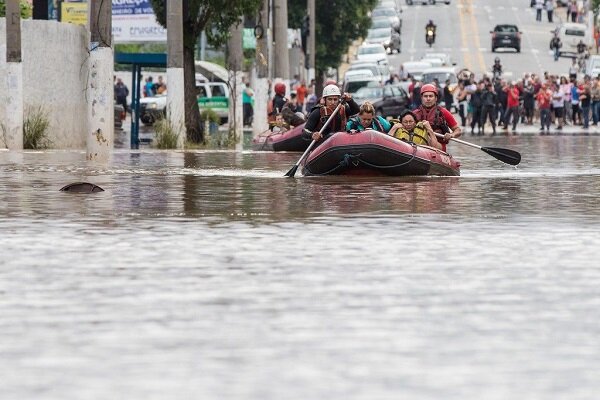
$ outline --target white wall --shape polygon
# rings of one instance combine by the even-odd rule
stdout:
[[[88,56],[87,50],[89,39],[85,27],[53,21],[33,20],[23,20],[21,24],[24,106],[42,106],[49,114],[50,123],[49,136],[54,148],[65,149],[86,149],[87,120],[86,85],[88,70],[87,60]],[[0,18],[0,121],[5,120],[5,108],[7,92],[6,39],[6,26],[4,18]],[[0,146],[4,145],[0,139]]]

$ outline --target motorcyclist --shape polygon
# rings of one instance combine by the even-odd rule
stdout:
[[[428,39],[428,32],[431,31],[432,31],[432,42],[434,42],[436,37],[436,29],[437,27],[431,19],[430,19],[425,28],[426,32],[426,36],[425,37],[427,43]]]
[[[494,60],[494,63],[492,71],[494,80],[495,79],[500,78],[502,74],[502,66],[499,58],[497,56]]]
[[[393,53],[395,49],[399,54],[401,51],[401,37],[399,33],[393,29],[392,30],[390,38],[390,53]]]

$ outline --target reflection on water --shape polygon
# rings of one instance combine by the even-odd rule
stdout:
[[[600,325],[595,317],[600,299],[599,247],[600,137],[519,137],[483,138],[478,144],[519,149],[524,159],[518,168],[510,167],[475,149],[456,145],[451,149],[462,165],[462,177],[445,178],[283,178],[283,174],[297,161],[299,153],[117,151],[109,165],[87,164],[84,152],[0,152],[0,374],[3,378],[3,398],[26,399],[145,398],[260,399],[398,399],[504,399],[508,398],[591,399],[600,391]],[[99,185],[106,192],[87,194],[59,192],[62,185],[81,180]]]

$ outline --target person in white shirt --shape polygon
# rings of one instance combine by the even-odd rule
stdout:
[[[536,14],[536,21],[542,22],[542,10],[544,7],[544,0],[536,0],[535,4]]]

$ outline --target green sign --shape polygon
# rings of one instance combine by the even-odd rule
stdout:
[[[243,49],[255,49],[256,47],[256,38],[254,35],[254,29],[252,28],[244,28],[243,33]]]

